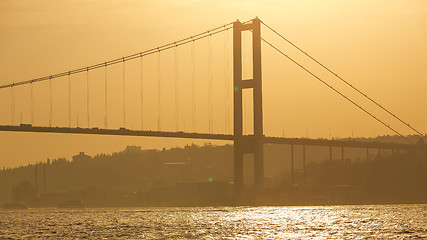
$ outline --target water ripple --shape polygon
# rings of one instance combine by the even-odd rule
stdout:
[[[317,207],[251,207],[189,208],[97,209],[70,210],[56,209],[5,210],[0,211],[0,239],[73,239],[78,238],[101,239],[420,239],[427,238],[427,205],[380,205],[378,206],[339,206]]]

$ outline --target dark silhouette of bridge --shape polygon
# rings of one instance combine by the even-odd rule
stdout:
[[[341,160],[344,161],[344,148],[363,148],[367,150],[367,158],[369,158],[369,149],[388,149],[409,151],[416,148],[425,147],[424,145],[409,143],[405,144],[374,142],[364,142],[349,140],[270,137],[264,135],[263,124],[262,81],[261,54],[261,43],[264,42],[297,65],[345,99],[396,134],[406,139],[403,135],[330,85],[288,56],[266,40],[261,37],[261,28],[262,22],[257,18],[243,23],[239,21],[169,44],[125,57],[79,69],[22,82],[4,85],[0,87],[13,89],[17,86],[31,84],[44,81],[49,81],[53,79],[66,77],[75,74],[87,72],[100,68],[106,68],[111,65],[122,63],[149,55],[154,54],[208,37],[232,28],[233,32],[233,109],[234,117],[233,134],[200,133],[177,131],[162,131],[160,127],[160,120],[158,120],[158,130],[132,130],[124,127],[117,129],[107,129],[107,107],[105,115],[105,128],[89,128],[89,106],[87,110],[88,128],[72,127],[70,122],[68,127],[51,127],[52,111],[52,97],[51,95],[50,117],[49,126],[33,126],[33,116],[30,124],[15,125],[13,118],[11,125],[0,126],[0,131],[51,133],[112,135],[125,136],[139,136],[173,138],[180,138],[233,141],[234,145],[234,181],[236,192],[240,192],[243,187],[243,154],[254,154],[254,166],[255,188],[259,191],[263,189],[264,173],[264,154],[263,145],[267,143],[276,144],[302,145],[305,152],[305,146],[324,146],[330,148],[330,156],[332,160],[332,147],[341,147]],[[243,31],[252,31],[252,79],[243,79],[242,72],[242,35]],[[247,135],[243,133],[244,120],[243,115],[243,101],[242,94],[245,89],[252,89],[253,95],[253,134]],[[302,52],[372,102],[423,137],[421,133],[343,79],[282,36],[269,26],[264,24],[268,28]],[[125,102],[123,98],[123,118],[125,118]],[[209,128],[211,128],[212,116],[210,111]],[[292,153],[292,166],[294,161]],[[305,165],[305,153],[303,159]],[[104,103],[107,105],[107,98]]]

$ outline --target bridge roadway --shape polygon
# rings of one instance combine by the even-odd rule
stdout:
[[[19,132],[31,132],[54,133],[79,134],[109,135],[128,136],[141,136],[156,137],[179,138],[197,139],[216,140],[222,140],[233,141],[235,136],[228,134],[217,134],[195,133],[182,132],[152,131],[132,130],[123,128],[117,129],[82,128],[54,127],[48,127],[32,126],[29,124],[21,124],[20,126],[4,125],[0,125],[0,131]],[[319,139],[297,138],[271,137],[264,137],[264,143],[279,144],[310,145],[308,146],[326,146],[341,147],[362,148],[391,149],[409,149],[419,147],[419,145],[413,144],[386,143],[376,142],[363,142],[351,140],[337,140]],[[246,136],[249,140],[253,135]]]

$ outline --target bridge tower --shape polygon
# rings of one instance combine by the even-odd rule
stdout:
[[[248,23],[242,23],[239,21],[233,22],[233,55],[234,101],[234,182],[236,194],[240,193],[243,187],[243,154],[253,154],[254,158],[254,176],[256,193],[263,189],[264,175],[263,126],[262,91],[261,56],[261,36],[260,25],[261,21],[257,18]],[[242,31],[252,31],[253,69],[253,79],[243,79],[242,72]],[[243,89],[249,89],[253,88],[253,111],[254,135],[243,135],[242,98]]]

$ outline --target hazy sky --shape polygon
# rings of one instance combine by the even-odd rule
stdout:
[[[94,0],[86,1],[59,1],[1,0],[0,8],[0,84],[22,81],[106,61],[172,42],[239,19],[245,21],[257,16],[353,84],[375,99],[422,132],[427,132],[427,113],[424,106],[427,101],[427,2],[422,0],[304,1],[261,0],[257,1],[205,1],[201,0],[127,1]],[[265,135],[297,137],[326,137],[373,136],[393,133],[344,100],[267,46],[263,44],[264,123]],[[194,142],[189,140],[159,139],[153,138],[17,133],[1,132],[0,136],[1,146],[0,166],[14,166],[64,156],[68,158],[82,150],[90,154],[118,152],[127,145],[140,145],[144,148],[172,147]],[[231,30],[226,33],[194,44],[196,60],[197,124],[195,131],[208,132],[207,79],[211,70],[213,78],[213,132],[232,132],[226,124],[226,83],[231,83],[231,68],[227,72],[226,63],[231,63]],[[191,120],[191,46],[187,45],[161,54],[162,108],[162,129],[175,130],[174,80],[179,82],[179,105],[178,130],[193,131]],[[264,27],[262,35],[304,65],[354,99],[404,134],[414,134],[368,103],[272,34]],[[144,120],[146,129],[156,130],[158,56],[143,58],[144,86]],[[140,106],[139,73],[141,64],[138,60],[126,65],[126,128],[140,128]],[[122,65],[107,68],[109,89],[108,98],[109,126],[116,128],[122,126]],[[104,127],[104,69],[89,74],[91,113],[90,127]],[[72,125],[86,126],[86,74],[72,77]],[[53,84],[54,113],[53,126],[68,126],[68,83],[66,78],[56,80]],[[49,84],[34,85],[35,125],[47,125],[49,118]],[[30,122],[30,87],[15,88],[16,103],[15,124]],[[0,124],[11,124],[11,89],[1,89],[0,94]],[[246,56],[244,74],[249,77],[250,61]],[[208,59],[209,45],[213,64],[209,71]],[[245,48],[250,46],[249,34],[245,34]],[[177,66],[178,72],[177,79],[173,78]],[[173,61],[177,56],[178,64]]]

